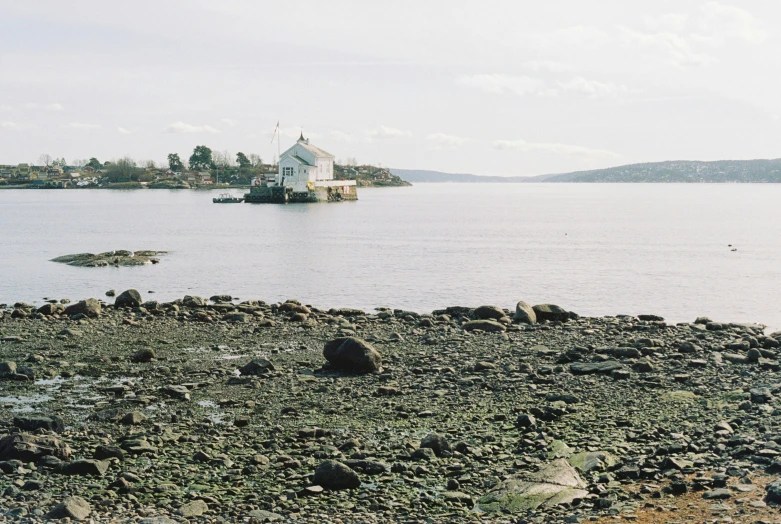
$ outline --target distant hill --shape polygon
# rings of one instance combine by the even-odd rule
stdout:
[[[393,169],[394,174],[411,182],[484,182],[501,183],[546,182],[613,183],[781,183],[781,159],[759,159],[755,160],[689,161],[670,161],[634,164],[608,168],[567,173],[522,177],[481,176],[468,174],[452,174],[433,171]]]
[[[405,180],[414,183],[440,183],[448,182],[471,183],[512,183],[525,182],[529,181],[530,177],[517,176],[513,177],[493,176],[482,176],[470,174],[457,174],[426,170],[398,169],[391,169],[391,172]],[[551,175],[542,175],[545,177]]]
[[[671,161],[635,164],[602,169],[561,174],[551,176],[546,175],[544,179],[534,181],[557,182],[583,182],[587,183],[634,182],[720,183],[728,182],[757,183],[781,183],[781,159],[761,160],[727,160],[706,162],[702,161]]]

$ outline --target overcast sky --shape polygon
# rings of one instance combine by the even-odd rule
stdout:
[[[43,152],[70,160],[95,156],[102,161],[123,156],[162,161],[173,151],[186,158],[197,144],[221,151],[257,153],[270,162],[278,147],[269,143],[277,120],[282,124],[282,151],[291,144],[301,131],[334,156],[392,167],[494,175],[530,175],[672,159],[773,158],[781,156],[781,1],[605,0],[492,1],[424,0],[384,2],[361,0],[298,1],[168,0],[117,2],[82,0],[0,0],[0,163],[35,162]]]

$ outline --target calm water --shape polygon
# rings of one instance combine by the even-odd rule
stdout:
[[[320,307],[347,306],[368,309],[386,305],[424,312],[446,306],[492,304],[511,308],[519,298],[531,303],[553,302],[584,315],[655,313],[673,321],[690,321],[700,314],[724,321],[757,321],[781,329],[781,222],[777,209],[781,196],[781,185],[421,184],[411,188],[361,189],[358,203],[291,205],[212,204],[213,191],[0,190],[0,302],[41,302],[44,297],[63,298],[103,297],[107,289],[138,288],[144,297],[165,300],[189,294],[210,295],[218,293],[270,301],[292,298]],[[159,265],[128,268],[75,268],[48,261],[55,256],[81,252],[100,252],[115,249],[170,250]]]

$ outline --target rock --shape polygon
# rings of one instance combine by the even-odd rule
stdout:
[[[161,388],[161,391],[166,395],[170,397],[182,400],[190,400],[190,395],[189,391],[186,386],[180,385],[169,385]]]
[[[154,359],[156,355],[154,350],[151,348],[142,348],[135,352],[131,357],[131,362],[138,363],[145,363],[149,362]]]
[[[570,313],[559,306],[551,304],[542,304],[533,306],[533,310],[538,321],[560,321],[564,322],[570,319]]]
[[[54,432],[61,433],[64,429],[64,424],[62,420],[59,416],[19,416],[13,418],[13,425],[25,431],[33,432],[39,429],[45,429]]]
[[[465,323],[462,326],[465,331],[481,330],[487,332],[504,332],[507,328],[502,324],[494,320],[473,320]]]
[[[662,316],[647,314],[640,314],[642,315],[638,315],[638,319],[642,321],[660,322],[665,320]]]
[[[537,321],[537,317],[535,312],[532,306],[527,303],[523,301],[519,301],[516,305],[515,313],[513,319],[515,322],[529,324],[535,324]]]
[[[336,368],[352,372],[360,373],[379,372],[382,362],[382,358],[378,351],[367,342],[361,339],[353,337],[342,337],[330,341],[326,343],[323,351],[323,356]]]
[[[80,459],[62,465],[60,472],[66,475],[81,475],[104,476],[109,467],[109,461],[90,459]]]
[[[495,306],[484,305],[480,306],[473,311],[473,315],[476,319],[485,320],[497,320],[504,317],[506,315],[502,309]]]
[[[384,463],[377,461],[361,459],[346,459],[343,463],[350,468],[356,471],[370,475],[377,475],[390,472],[390,466]]]
[[[70,316],[81,314],[91,318],[97,317],[101,314],[102,308],[100,303],[95,298],[88,298],[90,299],[83,300],[70,305],[65,308],[64,314]]]
[[[252,375],[257,376],[263,376],[275,370],[274,366],[271,362],[264,358],[256,358],[240,368],[238,369],[242,375],[248,376]]]
[[[535,473],[524,473],[502,482],[490,492],[480,499],[475,507],[476,511],[495,513],[522,513],[541,507],[552,507],[563,504],[568,504],[577,499],[581,499],[587,496],[586,485],[569,463],[564,459],[559,459],[550,463]]]
[[[707,491],[703,494],[703,499],[710,500],[721,500],[731,498],[732,496],[730,489],[726,488],[718,488],[718,489]]]
[[[114,446],[109,446],[99,445],[95,450],[93,457],[94,459],[102,461],[111,458],[116,458],[120,461],[124,461],[125,454],[121,448]]]
[[[49,519],[61,519],[68,518],[79,521],[86,519],[91,514],[91,505],[84,499],[77,496],[72,496],[65,499],[51,510],[45,517]]]
[[[180,507],[177,512],[180,515],[185,518],[197,517],[202,515],[208,511],[208,505],[202,500],[198,499],[185,504]]]
[[[357,473],[346,465],[333,460],[326,460],[319,465],[316,470],[313,478],[314,483],[328,489],[334,490],[349,489],[354,489],[359,487],[361,483]]]
[[[578,471],[585,474],[594,471],[603,471],[613,467],[617,462],[616,457],[609,453],[602,451],[596,452],[584,452],[575,454],[569,457],[568,462]]]
[[[137,290],[133,289],[128,289],[122,293],[115,299],[114,306],[116,308],[135,308],[140,307],[143,301],[141,295]]]
[[[616,370],[623,369],[623,366],[620,362],[612,360],[606,360],[608,361],[586,363],[578,362],[570,365],[570,372],[577,375],[580,374],[590,374],[601,373],[608,374]]]
[[[120,421],[120,423],[127,425],[136,425],[143,422],[148,419],[142,412],[138,411],[133,411],[124,415]]]
[[[251,522],[259,522],[263,523],[280,521],[284,518],[282,515],[265,510],[257,509],[249,512],[247,515],[253,519],[256,519]]]
[[[0,378],[6,378],[16,374],[17,372],[17,363],[10,361],[6,361],[4,362],[0,362]]]
[[[766,494],[765,501],[770,503],[781,504],[781,477],[766,485]]]
[[[109,289],[111,290],[106,291],[105,296],[110,297],[115,297],[116,295],[116,291],[113,289]]]
[[[69,446],[60,442],[57,438],[49,436],[39,436],[22,433],[18,433],[4,437],[0,439],[0,460],[20,460],[24,462],[36,462],[44,456],[51,455],[63,460],[69,459],[71,454],[71,450]]]
[[[186,295],[182,300],[182,305],[189,308],[199,308],[207,306],[207,300],[201,297]]]
[[[55,303],[48,303],[38,308],[37,312],[47,316],[51,316],[57,314],[63,313],[65,309],[65,306]]]
[[[442,456],[442,453],[451,449],[449,443],[445,437],[436,433],[431,433],[422,439],[419,448],[429,448],[433,450],[434,454],[438,457]]]
[[[227,303],[231,302],[234,298],[230,295],[226,294],[218,294],[218,295],[211,296],[209,300],[215,303]]]
[[[223,316],[223,320],[227,322],[236,323],[247,323],[251,320],[251,315],[243,312],[233,312],[227,314]]]

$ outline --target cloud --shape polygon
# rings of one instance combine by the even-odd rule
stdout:
[[[71,123],[61,126],[67,128],[83,130],[87,130],[100,129],[101,125],[87,123],[75,122],[71,122]]]
[[[20,129],[21,127],[20,125],[14,122],[8,121],[2,121],[4,122],[0,122],[0,128],[7,129]]]
[[[0,104],[0,111],[11,111],[12,109],[13,108],[9,105],[5,104]]]
[[[522,63],[521,65],[525,68],[535,72],[541,72],[539,71],[557,73],[572,71],[572,66],[554,61],[544,60],[533,60]]]
[[[708,1],[700,7],[704,17],[699,24],[700,29],[705,32],[724,37],[737,39],[754,44],[762,43],[767,39],[768,33],[762,26],[759,20],[746,10],[736,6],[726,4],[716,1]]]
[[[410,137],[413,135],[410,131],[401,130],[396,128],[381,125],[377,128],[372,130],[367,131],[367,136],[371,138],[386,139],[392,139]]]
[[[208,125],[204,125],[198,126],[187,124],[181,121],[180,121],[169,124],[164,130],[164,133],[174,134],[175,133],[220,133],[220,130],[214,128]]]
[[[65,109],[64,108],[61,104],[57,103],[53,103],[45,106],[45,110],[46,109],[50,111],[62,111]]]
[[[709,1],[702,4],[698,13],[693,16],[683,13],[670,13],[657,17],[644,16],[645,31],[622,26],[617,27],[623,42],[650,48],[654,48],[663,55],[669,64],[681,68],[689,66],[706,66],[718,62],[717,58],[711,54],[714,49],[724,46],[730,40],[759,45],[767,39],[768,33],[757,18],[744,9],[717,1]]]
[[[228,118],[222,118],[221,121],[222,122],[232,127],[236,126],[239,122],[236,120]]]
[[[585,26],[579,25],[558,29],[554,31],[546,33],[533,33],[529,37],[533,43],[540,47],[589,48],[595,48],[600,47],[610,42],[612,38],[608,33],[601,29],[591,26]]]
[[[470,76],[462,76],[456,81],[460,84],[494,94],[510,93],[520,96],[530,96],[553,97],[568,93],[593,97],[613,97],[629,90],[626,86],[592,80],[578,76],[568,80],[549,83],[542,79],[525,76],[516,76],[500,74],[479,74]]]
[[[461,146],[470,141],[471,139],[438,132],[430,134],[425,138],[430,141],[435,142],[439,148],[453,148]]]
[[[457,79],[457,83],[463,86],[474,88],[487,93],[492,93],[499,94],[507,92],[521,96],[528,95],[533,95],[542,96],[551,94],[542,79],[525,76],[517,76],[501,74],[475,74],[477,75],[462,76]]]
[[[122,127],[117,127],[117,131],[121,134],[132,134],[132,131]]]
[[[621,155],[610,151],[598,149],[594,149],[582,146],[570,145],[558,143],[532,142],[528,142],[522,139],[518,140],[498,140],[493,143],[494,148],[498,150],[512,150],[524,152],[535,152],[539,151],[553,154],[571,156],[580,156],[594,158],[617,158]]]
[[[353,136],[347,133],[338,130],[334,130],[329,133],[329,136],[333,139],[345,142],[353,142]]]

